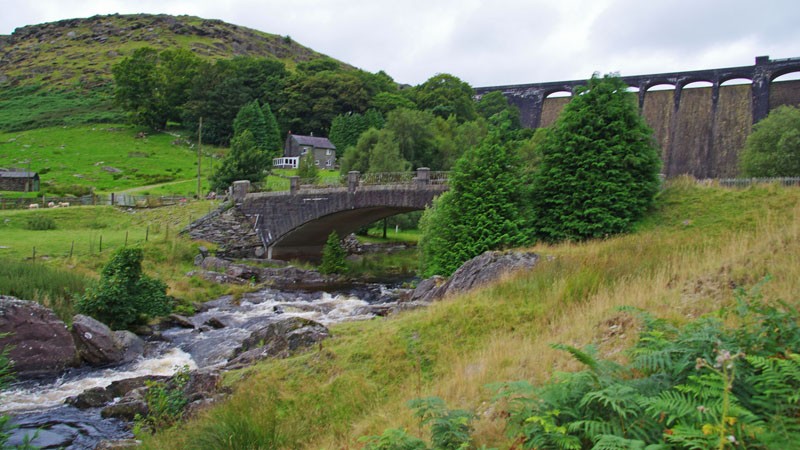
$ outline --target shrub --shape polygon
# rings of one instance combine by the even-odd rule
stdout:
[[[32,215],[28,220],[26,224],[26,229],[31,230],[41,231],[48,230],[52,230],[56,228],[56,225],[54,219],[48,216],[40,215]]]
[[[539,237],[547,241],[581,240],[629,231],[635,221],[642,217],[652,204],[660,183],[659,175],[660,165],[659,154],[650,129],[639,114],[633,96],[626,91],[627,87],[619,77],[608,76],[601,78],[593,76],[585,87],[579,88],[546,136],[541,149],[541,164],[535,175],[531,201]]]
[[[143,275],[141,265],[143,254],[142,248],[125,248],[117,250],[102,271],[100,280],[88,288],[83,296],[78,300],[76,307],[79,312],[89,315],[105,323],[113,329],[124,329],[145,321],[152,317],[163,316],[172,312],[173,300],[166,295],[166,286],[162,281]]]
[[[134,420],[136,433],[143,430],[152,432],[172,426],[182,417],[184,409],[188,401],[184,394],[183,389],[189,381],[190,376],[188,366],[183,366],[172,378],[169,383],[161,381],[146,381],[146,390],[144,397],[148,412],[146,416],[137,415]]]
[[[323,249],[322,260],[319,269],[320,273],[327,274],[343,274],[348,270],[345,262],[346,252],[342,245],[338,235],[335,230],[331,232]]]

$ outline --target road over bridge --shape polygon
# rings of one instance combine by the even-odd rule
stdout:
[[[435,197],[448,189],[446,172],[433,172],[421,167],[416,172],[387,174],[362,174],[350,171],[346,179],[346,186],[325,188],[303,187],[297,177],[291,178],[291,188],[289,192],[245,193],[241,184],[234,186],[235,207],[248,218],[261,242],[269,259],[284,259],[318,257],[330,233],[335,230],[342,238],[364,226],[392,215],[423,209],[431,203]]]

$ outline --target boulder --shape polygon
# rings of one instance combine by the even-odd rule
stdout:
[[[66,368],[77,365],[78,359],[75,344],[65,324],[57,318],[53,311],[35,302],[22,300],[12,297],[0,296],[0,333],[9,333],[0,339],[0,347],[11,347],[9,358],[13,363],[13,369],[17,376],[25,377],[51,375],[57,374]]]
[[[512,252],[488,251],[466,262],[445,282],[443,278],[436,276],[422,281],[412,295],[409,301],[433,301],[449,296],[465,292],[498,280],[502,277],[520,270],[530,269],[536,265],[539,260],[539,255],[531,252],[510,251]]]
[[[73,318],[72,333],[80,358],[90,365],[99,366],[121,363],[131,361],[143,354],[144,344],[142,340],[132,333],[125,331],[114,332],[109,327],[93,318],[79,314]]]
[[[328,329],[323,325],[313,321],[297,317],[291,317],[286,319],[271,323],[259,329],[252,332],[250,336],[243,341],[241,345],[234,353],[235,357],[228,363],[228,368],[244,367],[262,359],[273,357],[286,357],[296,350],[309,347],[325,339],[330,336]]]

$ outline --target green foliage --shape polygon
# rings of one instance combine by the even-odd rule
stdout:
[[[526,231],[528,227],[521,206],[523,179],[516,153],[512,147],[501,142],[497,132],[493,132],[479,145],[466,151],[458,161],[450,176],[450,190],[435,200],[432,208],[426,210],[420,223],[423,234],[420,244],[422,271],[425,276],[436,274],[447,276],[451,274],[464,262],[488,250],[518,246],[530,241]]]
[[[405,172],[411,170],[411,164],[402,157],[399,145],[393,134],[390,130],[386,130],[380,133],[378,140],[369,155],[369,163],[368,172]]]
[[[266,139],[265,150],[274,158],[282,155],[283,142],[279,126],[269,104],[265,102],[262,107],[262,110],[266,127]]]
[[[559,375],[554,382],[535,388],[524,382],[498,384],[492,387],[509,414],[508,434],[527,448],[584,448],[623,449],[689,448],[693,449],[732,448],[784,448],[800,439],[800,425],[795,421],[800,409],[800,357],[795,353],[800,335],[797,323],[800,315],[782,302],[765,302],[756,294],[738,291],[736,307],[722,312],[733,318],[733,326],[727,326],[720,318],[704,317],[680,328],[636,310],[627,310],[640,316],[643,327],[638,341],[630,352],[630,362],[624,366],[597,358],[592,351],[560,345],[588,368],[583,372]]]
[[[194,79],[188,99],[183,108],[182,121],[185,127],[191,130],[197,130],[201,117],[203,121],[203,142],[219,145],[228,145],[233,135],[233,123],[238,112],[245,104],[258,100],[263,104],[268,102],[276,110],[289,74],[284,64],[279,60],[247,57],[235,57],[201,65]]]
[[[503,95],[501,91],[493,91],[482,96],[475,107],[479,115],[490,121],[496,120],[505,115],[507,116],[513,129],[517,129],[521,127],[520,111],[518,107],[509,104],[507,98]]]
[[[393,429],[385,429],[383,434],[379,436],[368,436],[360,438],[360,441],[365,443],[364,450],[427,450],[427,445],[423,440],[410,435],[405,430]]]
[[[338,115],[333,119],[328,136],[330,140],[337,148],[343,150],[348,147],[356,145],[362,133],[371,128],[380,129],[384,126],[384,119],[380,112],[370,108],[365,114],[354,113],[350,112]]]
[[[5,87],[0,90],[0,131],[10,132],[57,126],[59,127],[90,123],[117,123],[125,120],[124,113],[114,106],[112,96],[107,89],[97,89],[87,92],[77,92],[66,90],[47,89],[39,86],[20,86],[12,88]]]
[[[375,450],[424,450],[428,449],[443,450],[465,450],[471,448],[471,423],[474,417],[471,412],[463,410],[449,410],[442,399],[437,397],[429,397],[427,398],[415,399],[408,402],[409,407],[414,410],[414,415],[420,420],[420,424],[430,428],[431,442],[430,448],[423,440],[408,434],[405,430],[387,429],[381,436],[368,436],[358,439],[366,444],[364,449]]]
[[[651,205],[659,187],[659,175],[660,163],[657,149],[652,138],[652,133],[639,114],[633,98],[619,77],[607,76],[601,79],[594,75],[585,87],[579,88],[550,131],[541,149],[541,164],[534,181],[532,201],[539,236],[548,241],[595,239],[630,230],[634,222],[642,217]]]
[[[315,162],[315,155],[310,151],[302,156],[299,161],[296,175],[300,177],[303,184],[315,184],[319,178],[319,170]]]
[[[125,58],[114,66],[112,70],[115,82],[115,99],[118,105],[129,113],[132,123],[159,130],[164,129],[168,121],[178,121],[180,117],[180,109],[188,99],[190,87],[200,65],[200,59],[191,52],[183,49],[170,49],[159,52],[152,47],[143,47],[135,50],[131,56]]]
[[[414,89],[414,97],[419,108],[429,111],[438,117],[446,118],[453,114],[459,122],[475,120],[477,115],[473,99],[474,91],[469,84],[450,74],[437,74],[419,86]]]
[[[180,420],[188,400],[184,395],[183,390],[190,378],[189,366],[183,366],[168,382],[160,381],[145,381],[146,388],[144,399],[147,406],[147,414],[143,417],[137,414],[134,420],[134,429],[137,434],[142,431],[153,433],[159,430],[170,427]]]
[[[254,183],[263,180],[271,164],[268,154],[259,149],[252,133],[248,130],[244,130],[240,135],[233,139],[230,151],[223,160],[220,167],[214,174],[210,180],[214,190],[223,191],[235,181],[240,180],[248,180]]]
[[[28,218],[26,225],[26,229],[31,230],[41,231],[48,230],[52,230],[56,228],[56,224],[54,219],[50,216],[38,215],[33,215]]]
[[[143,252],[141,248],[123,247],[116,251],[109,262],[102,269],[100,281],[90,286],[76,304],[76,309],[81,313],[89,315],[105,323],[113,329],[124,329],[143,322],[152,317],[165,316],[171,312],[173,300],[166,295],[166,286],[162,281],[143,275],[142,268]]]
[[[381,132],[376,129],[372,128],[361,134],[355,147],[348,147],[340,159],[340,167],[341,173],[345,174],[350,171],[357,171],[364,173],[369,172],[369,161],[372,150],[377,144],[381,136]]]
[[[234,139],[238,138],[245,130],[249,130],[252,134],[257,148],[263,152],[267,150],[267,134],[266,121],[261,108],[257,100],[255,100],[246,104],[239,110],[233,123]]]
[[[321,263],[319,267],[320,273],[327,274],[341,274],[346,273],[347,269],[346,261],[345,261],[347,254],[336,231],[334,229],[329,235],[323,250]]]
[[[432,170],[445,170],[444,166],[437,148],[437,140],[436,117],[430,112],[400,108],[391,111],[388,115],[384,130],[392,132],[400,149],[400,153],[405,160],[410,162],[413,169],[426,166]]]
[[[769,113],[767,117],[754,125],[753,132],[748,136],[743,150],[740,157],[740,169],[743,175],[749,177],[793,177],[800,176],[800,109],[792,106],[780,106]]]
[[[76,272],[54,268],[44,264],[25,261],[16,261],[9,259],[0,259],[0,290],[3,294],[39,302],[53,309],[56,314],[65,322],[69,322],[74,315],[73,302],[86,288],[87,279]]]

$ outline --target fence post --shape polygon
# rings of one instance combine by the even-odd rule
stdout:
[[[249,191],[250,185],[250,180],[239,180],[233,182],[232,186],[233,190],[233,194],[232,196],[235,203],[242,203],[246,196]]]
[[[360,173],[359,171],[349,171],[348,174],[348,193],[354,193],[358,187],[359,183]]]

